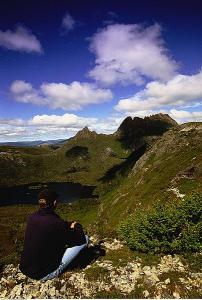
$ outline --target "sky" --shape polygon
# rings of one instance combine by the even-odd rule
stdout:
[[[104,0],[100,1],[78,0],[46,0],[40,1],[8,0],[0,2],[0,142],[13,141],[42,140],[68,138],[86,126],[99,133],[111,134],[115,131],[126,116],[143,117],[158,113],[167,113],[179,123],[198,121],[202,121],[202,0],[177,0],[173,1],[163,0],[126,0],[122,1]]]

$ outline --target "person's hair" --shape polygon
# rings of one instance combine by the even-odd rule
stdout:
[[[58,198],[58,194],[57,193],[53,191],[48,189],[43,189],[45,190],[40,191],[38,195],[38,202],[40,206],[40,208],[51,207],[55,206],[54,205],[54,201]]]

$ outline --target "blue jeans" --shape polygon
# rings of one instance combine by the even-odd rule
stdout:
[[[52,279],[59,276],[64,270],[73,260],[80,252],[81,250],[85,248],[88,244],[89,239],[87,235],[86,236],[86,243],[79,246],[75,246],[71,248],[67,248],[62,258],[62,260],[58,268],[54,271],[49,274],[40,280],[45,281],[51,279]]]

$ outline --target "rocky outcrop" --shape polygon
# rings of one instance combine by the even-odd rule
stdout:
[[[182,261],[180,257],[176,255],[173,256],[169,255],[162,256],[156,264],[145,264],[143,260],[139,257],[135,257],[133,260],[129,259],[128,262],[123,263],[122,258],[119,252],[126,246],[117,240],[105,240],[103,244],[106,250],[106,257],[99,259],[84,269],[78,270],[72,270],[65,273],[60,277],[44,282],[32,280],[23,275],[18,268],[12,265],[7,265],[3,270],[0,280],[0,299],[6,299],[59,298],[94,298],[98,297],[105,298],[111,298],[115,292],[116,297],[149,298],[190,298],[192,294],[197,292],[199,296],[202,291],[202,273],[198,273],[190,272],[188,265]],[[110,258],[115,257],[116,261]]]
[[[7,161],[11,161],[9,162],[14,163],[18,165],[25,166],[26,166],[26,163],[21,156],[19,151],[15,151],[7,150],[9,151],[4,151],[0,152],[0,159],[6,160]]]
[[[116,157],[117,156],[115,152],[109,147],[106,147],[104,150],[104,154],[107,156]]]

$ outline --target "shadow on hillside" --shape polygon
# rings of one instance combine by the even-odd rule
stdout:
[[[75,146],[71,148],[66,151],[65,156],[68,158],[76,158],[81,157],[85,159],[89,159],[90,157],[88,149],[88,147],[82,146]]]
[[[98,245],[88,247],[81,251],[80,253],[69,265],[65,271],[71,270],[74,269],[81,269],[85,268],[89,265],[96,261],[100,256],[105,256],[106,252],[99,243]]]
[[[119,164],[114,166],[106,172],[104,176],[99,179],[99,181],[106,182],[115,178],[116,175],[119,174],[123,176],[126,176],[133,167],[134,165],[145,152],[146,150],[147,145],[145,143],[144,145],[140,147],[136,150],[131,153],[123,162]]]

